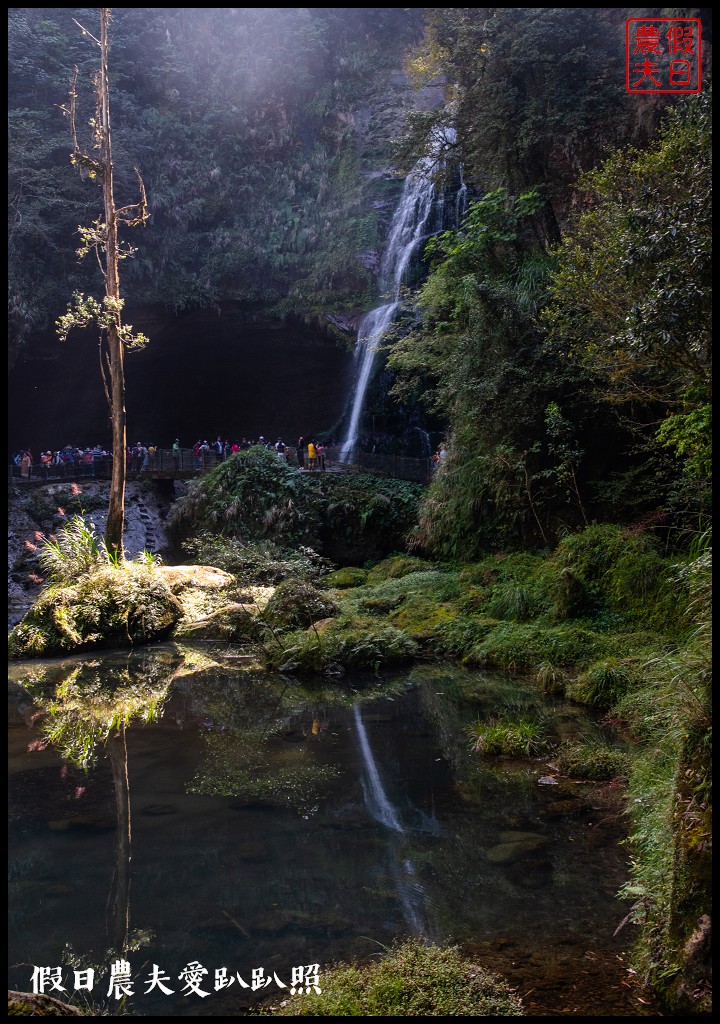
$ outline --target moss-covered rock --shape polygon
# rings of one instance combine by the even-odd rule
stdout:
[[[154,569],[127,562],[123,567],[104,566],[79,578],[74,585],[56,585],[47,588],[8,637],[9,657],[14,659],[44,657],[101,647],[124,647],[153,642],[166,638],[181,616],[182,610],[177,599]]]
[[[445,948],[429,946],[413,939],[391,949],[386,956],[367,964],[339,965],[320,976],[317,990],[284,999],[281,1005],[262,1010],[260,1015],[385,1016],[524,1016],[521,1000],[504,980],[463,958],[457,947]]]
[[[407,663],[419,654],[418,644],[405,632],[391,626],[370,626],[366,623],[354,624],[324,620],[322,630],[317,630],[315,623],[307,630],[290,633],[284,636],[280,645],[267,645],[266,656],[268,665],[286,672],[311,673],[323,673],[341,671],[347,668],[376,670],[381,667]]]
[[[182,620],[173,633],[175,639],[191,641],[195,640],[242,641],[252,641],[261,635],[253,608],[241,603],[235,602],[223,605],[207,615],[190,621]]]
[[[368,571],[364,569],[352,567],[343,567],[327,575],[323,581],[324,585],[329,588],[344,589],[348,589],[364,585],[367,581]]]
[[[421,595],[409,597],[395,610],[388,617],[393,626],[402,629],[416,639],[429,639],[437,627],[453,620],[458,614],[456,609],[449,604],[443,604],[435,602]]]
[[[22,1015],[31,1016],[87,1015],[81,1010],[48,995],[8,990],[8,1016]]]
[[[413,556],[401,555],[394,555],[383,560],[369,571],[367,578],[368,585],[374,585],[388,579],[398,579],[415,572],[424,572],[430,567],[429,563]]]

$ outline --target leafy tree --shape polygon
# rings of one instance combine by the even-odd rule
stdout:
[[[609,153],[631,126],[638,131],[640,123],[631,117],[632,100],[624,91],[624,11],[600,8],[430,8],[426,13],[426,36],[409,61],[409,69],[418,83],[443,77],[448,82],[448,106],[457,135],[458,158],[462,161],[466,181],[480,191],[506,185],[514,194],[541,187],[544,202],[533,222],[542,243],[558,242],[567,207],[568,189],[581,169],[593,166],[600,155]],[[420,120],[423,133],[427,131],[428,116]]]
[[[589,368],[595,378],[600,395],[639,427],[651,424],[659,442],[685,459],[689,475],[709,477],[711,453],[711,127],[711,95],[709,91],[669,110],[656,142],[646,150],[621,149],[601,167],[582,178],[583,211],[557,250],[558,268],[552,275],[551,300],[541,317],[557,354],[573,366]]]
[[[126,466],[126,428],[124,347],[143,345],[147,340],[142,334],[133,334],[131,327],[122,323],[121,314],[124,303],[120,293],[119,260],[132,253],[119,242],[118,231],[120,224],[144,224],[148,216],[144,186],[138,172],[141,197],[138,203],[118,209],[115,204],[112,152],[108,66],[108,43],[109,9],[100,9],[100,39],[81,26],[83,31],[100,49],[100,67],[95,79],[97,108],[91,123],[96,154],[81,147],[76,130],[77,70],[72,84],[68,107],[64,108],[69,118],[73,147],[71,161],[92,179],[99,179],[103,193],[104,219],[99,218],[89,227],[80,227],[82,244],[77,254],[84,256],[93,250],[101,269],[105,284],[105,297],[101,302],[76,293],[67,313],[58,320],[58,332],[64,340],[71,328],[93,324],[99,329],[100,365],[111,418],[113,461],[105,539],[106,550],[115,552],[119,564],[123,543]]]
[[[578,474],[579,456],[591,444],[580,437],[591,420],[587,404],[578,398],[578,379],[571,381],[545,349],[535,317],[544,300],[549,262],[543,252],[528,245],[533,236],[530,221],[542,201],[534,190],[515,198],[502,188],[471,204],[461,230],[438,235],[427,247],[432,270],[416,297],[420,321],[391,351],[388,362],[399,373],[394,393],[408,401],[424,399],[451,424],[448,463],[438,472],[422,509],[415,540],[427,549],[451,557],[476,557],[486,550],[522,541],[549,544],[556,515],[568,513],[568,488],[576,511],[585,517]]]

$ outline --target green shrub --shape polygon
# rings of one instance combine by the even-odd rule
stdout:
[[[309,627],[313,622],[336,615],[338,611],[337,605],[322,591],[305,582],[287,580],[277,587],[262,614],[263,620],[272,626],[286,628]]]
[[[619,778],[628,779],[632,763],[629,754],[607,745],[589,744],[573,744],[560,747],[553,755],[553,763],[560,774],[572,778],[603,781]]]
[[[290,467],[272,451],[258,446],[236,453],[200,479],[189,486],[188,493],[174,504],[167,525],[168,532],[177,540],[205,531],[212,534],[239,538],[244,541],[268,539],[290,543],[305,538],[311,526],[302,474]]]
[[[314,992],[289,997],[281,1006],[261,1010],[261,1015],[386,1016],[523,1016],[522,1003],[505,981],[462,957],[457,947],[444,948],[428,946],[414,939],[392,948],[387,955],[371,963],[339,965],[319,977],[321,994]]]

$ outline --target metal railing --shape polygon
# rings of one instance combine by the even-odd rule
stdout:
[[[213,469],[227,458],[212,451],[195,454],[193,449],[158,449],[147,461],[142,457],[131,456],[127,460],[127,479],[185,479],[200,475]],[[354,471],[359,470],[413,482],[428,483],[433,474],[434,467],[431,459],[355,451],[348,464],[341,466],[329,457],[327,465],[335,470]],[[22,477],[21,468],[11,462],[9,466],[9,481],[38,483],[63,481],[72,482],[95,479],[109,480],[112,474],[112,456],[95,456],[91,463],[76,461],[45,465],[40,463],[33,465],[29,477]],[[290,449],[289,465],[297,465],[295,450]]]
[[[434,467],[431,458],[420,458],[389,454],[383,454],[354,451],[349,464],[362,470],[393,478],[406,480],[411,482],[428,483],[433,475]]]
[[[132,456],[127,458],[127,479],[199,475],[214,468],[224,458],[211,451],[195,455],[193,449],[157,449],[154,455],[145,460],[142,456]],[[109,480],[112,474],[112,455],[94,456],[92,462],[77,461],[45,464],[37,463],[32,466],[29,476],[23,478],[20,466],[9,462],[9,479],[14,482],[76,481],[94,479]]]

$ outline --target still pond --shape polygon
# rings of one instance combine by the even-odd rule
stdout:
[[[628,908],[616,895],[627,878],[626,827],[616,787],[562,780],[544,760],[489,758],[471,752],[467,729],[475,720],[514,710],[539,716],[561,740],[599,734],[604,726],[587,710],[544,695],[534,684],[506,675],[427,665],[399,674],[349,676],[311,689],[292,677],[262,673],[233,652],[163,646],[142,651],[9,666],[10,833],[9,987],[31,991],[33,967],[59,968],[66,999],[90,997],[94,1006],[142,1016],[242,1015],[260,997],[282,1000],[302,967],[319,964],[318,978],[335,961],[378,955],[395,940],[411,934],[430,942],[451,941],[519,989],[528,1015],[633,1016],[657,1013],[629,983],[623,960],[632,936],[630,926],[615,933]],[[110,967],[124,947],[133,978],[127,998],[111,986]],[[92,994],[74,987],[80,970],[96,970]]]

